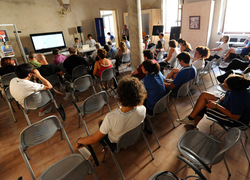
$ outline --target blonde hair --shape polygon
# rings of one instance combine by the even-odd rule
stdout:
[[[120,49],[124,52],[128,51],[127,50],[126,44],[125,43],[121,41],[119,44]]]

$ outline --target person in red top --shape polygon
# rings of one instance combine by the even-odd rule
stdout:
[[[101,59],[97,61],[96,60],[94,67],[93,75],[95,76],[99,76],[98,77],[100,80],[101,76],[102,73],[105,69],[113,67],[112,62],[111,60],[107,59],[106,60],[106,55],[107,53],[105,49],[98,49],[97,54],[97,56]]]
[[[154,62],[152,63],[157,63],[156,59],[155,61],[154,58],[154,54],[152,50],[148,49],[143,51],[144,58],[145,62],[147,60],[151,60]],[[143,73],[142,70],[142,63],[132,74],[132,76],[134,76],[138,78],[140,80],[142,79],[147,75]]]

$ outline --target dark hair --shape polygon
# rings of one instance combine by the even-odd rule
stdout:
[[[16,65],[15,72],[16,74],[18,78],[19,78],[23,79],[27,77],[29,73],[31,73],[33,69],[32,65],[31,65],[27,63],[23,63],[25,64],[21,64],[17,66]]]
[[[129,107],[134,107],[138,105],[143,101],[144,97],[144,88],[142,83],[137,78],[129,76],[125,76],[119,81],[117,89],[118,99],[122,106]]]
[[[250,85],[250,80],[249,80],[245,78],[241,75],[229,75],[227,79],[225,80],[228,86],[228,88],[232,91],[242,91],[247,89]]]
[[[112,45],[112,41],[108,41],[108,45]]]
[[[196,46],[196,51],[198,51],[198,52],[202,57],[202,58],[206,59],[210,56],[210,52],[208,48],[204,46],[198,46],[197,48]]]
[[[60,52],[60,50],[58,49],[53,49],[53,53],[52,51],[53,55],[58,55]]]
[[[177,46],[177,41],[173,39],[169,41],[169,46],[173,48],[176,48]]]
[[[101,47],[100,43],[96,43],[95,45],[96,49],[100,49]]]
[[[164,36],[164,35],[162,32],[158,34],[161,35],[163,38]]]
[[[160,70],[160,65],[157,63],[155,63],[151,60],[147,61],[145,61],[143,62],[143,66],[146,71],[148,71],[149,74],[153,73],[158,74]]]
[[[29,55],[29,59],[34,59],[36,55],[34,52],[30,52]]]
[[[156,48],[158,49],[162,49],[163,47],[162,41],[159,40],[157,43]]]
[[[143,38],[151,38],[149,37],[151,36],[147,35]]]
[[[109,32],[106,34],[111,35],[111,33]]]
[[[127,41],[127,37],[124,35],[122,39],[126,41]]]
[[[87,35],[88,38],[93,36],[90,34]]]
[[[190,61],[191,57],[189,53],[187,52],[182,52],[178,54],[177,57],[181,62],[181,60],[185,62],[184,63],[188,64]]]
[[[75,48],[74,47],[70,47],[68,50],[70,54],[75,54],[76,52]]]
[[[98,49],[97,51],[97,55],[102,59],[104,59],[105,58],[107,53],[105,49]]]
[[[179,38],[177,42],[180,43],[184,43],[185,40],[181,38]]]
[[[76,37],[74,40],[76,40],[74,41],[78,40],[80,39]]]
[[[148,49],[144,50],[143,53],[144,57],[147,57],[148,60],[150,60],[154,59],[154,54],[152,50]]]
[[[6,67],[12,65],[11,61],[11,57],[3,57],[1,60],[1,67],[5,68]]]
[[[105,44],[104,47],[104,49],[107,51],[105,52],[109,52],[111,48],[110,47],[110,46]]]
[[[227,35],[222,36],[226,38],[226,40],[224,41],[228,42],[230,38],[228,35]]]

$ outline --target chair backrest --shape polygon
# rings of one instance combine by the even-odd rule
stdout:
[[[127,63],[130,62],[131,58],[131,53],[130,52],[128,53],[123,54],[121,62],[123,63]]]
[[[72,72],[72,78],[73,80],[81,76],[83,76],[87,74],[88,72],[87,67],[85,65],[81,65],[76,67],[75,67]]]
[[[130,146],[131,146],[137,142],[141,134],[142,128],[142,124],[143,126],[142,122],[140,125],[136,127],[131,130],[130,130],[121,136],[118,141],[116,149],[116,152],[119,152],[121,148],[122,149],[126,148]]]
[[[82,92],[88,89],[89,87],[93,86],[93,81],[91,76],[89,75],[83,75],[85,76],[78,77],[78,78],[74,80],[73,85],[74,92],[75,91],[77,91]]]
[[[80,109],[83,113],[84,114],[89,114],[94,113],[98,111],[104,107],[104,105],[108,104],[108,100],[107,93],[105,91],[101,91],[101,92],[95,94],[87,98],[79,108],[80,108]]]
[[[9,73],[2,76],[1,78],[1,82],[2,86],[9,86],[11,79],[15,78],[16,77],[18,76],[15,74],[15,72],[11,73]]]
[[[9,100],[13,100],[15,98],[11,95],[9,87],[8,87],[4,90],[6,98]]]
[[[63,63],[59,63],[58,66],[64,73],[66,73],[66,69],[64,68]]]
[[[46,91],[39,91],[34,93],[30,95],[24,99],[24,109],[27,111],[32,110],[36,110],[46,106],[52,101],[54,100],[53,96],[49,90],[44,90]]]
[[[177,60],[177,58],[172,58],[174,59],[170,62],[170,66],[174,68],[177,68],[178,64],[179,64]]]
[[[114,77],[115,79],[115,70],[112,66],[111,68],[108,68],[103,71],[101,75],[101,80],[102,82],[111,81]]]
[[[177,96],[175,97],[179,98],[177,97],[182,97],[188,95],[188,94],[190,90],[190,84],[192,80],[189,81],[184,84],[178,89]]]
[[[119,51],[115,50],[110,53],[112,54],[110,54],[112,59],[115,59],[115,55],[116,56],[118,52]]]
[[[213,61],[207,61],[207,64],[206,65],[201,72],[206,73],[211,71],[213,63]]]
[[[61,84],[60,83],[59,78],[58,80],[58,75],[56,74],[52,74],[48,76],[44,76],[44,78],[48,80],[51,84],[53,86]]]
[[[194,84],[199,83],[200,77],[200,72],[204,69],[197,69],[197,73],[196,76],[192,81],[192,83],[196,83]]]
[[[160,51],[157,56],[157,61],[162,60],[164,55],[164,51]]]
[[[171,92],[171,90],[169,93],[164,96],[159,100],[158,101],[155,105],[153,109],[153,116],[155,116],[157,114],[161,113],[165,111],[169,101],[169,96]]]

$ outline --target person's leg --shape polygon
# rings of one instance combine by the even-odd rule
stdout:
[[[229,72],[228,70],[225,74],[218,76],[217,75],[217,80],[221,83],[223,83],[226,78],[231,74],[234,72],[231,70]]]
[[[229,58],[230,54],[235,54],[235,49],[232,48],[228,50],[223,60],[225,61]]]
[[[230,64],[229,64],[227,68],[225,68],[226,71],[240,69],[243,71],[244,71],[249,64],[248,62],[240,60],[241,59],[234,58]]]
[[[173,68],[170,73],[166,76],[166,79],[174,79],[177,74],[180,70],[181,69]]]

